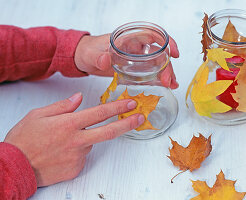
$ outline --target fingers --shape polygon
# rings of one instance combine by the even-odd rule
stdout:
[[[179,85],[176,80],[176,77],[173,71],[173,68],[171,62],[170,62],[166,68],[165,68],[161,74],[161,81],[164,87],[167,87],[172,89],[176,89]]]
[[[105,71],[111,68],[111,58],[109,52],[104,52],[106,53],[99,53],[99,57],[94,59],[98,60],[97,61],[96,65],[95,66],[99,69],[103,71]]]
[[[71,96],[70,98],[63,100],[57,102],[47,106],[33,110],[30,114],[32,115],[36,115],[42,117],[47,117],[62,114],[72,112],[76,110],[81,103],[82,101],[82,95],[80,92]]]
[[[176,43],[174,39],[170,36],[169,35],[170,40],[169,41],[170,49],[170,53],[171,57],[178,58],[179,56],[179,51]]]
[[[135,114],[131,116],[130,116],[127,118],[120,120],[114,122],[104,126],[92,129],[86,130],[81,131],[80,134],[82,134],[82,135],[81,139],[84,140],[90,145],[108,140],[114,139],[115,138],[131,130],[136,128],[142,124],[145,120],[144,116],[141,114]]]
[[[112,102],[94,107],[81,111],[72,114],[72,120],[74,121],[76,128],[81,129],[82,129],[95,124],[103,121],[109,118],[122,113],[128,112],[136,107],[137,103],[133,100],[129,99],[123,99],[125,100],[121,100],[113,102]]]

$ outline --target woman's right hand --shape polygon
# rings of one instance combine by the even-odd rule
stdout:
[[[83,168],[86,160],[86,156],[91,150],[93,144],[116,138],[126,132],[136,128],[144,122],[144,116],[140,114],[136,114],[124,119],[96,128],[86,129],[88,127],[103,121],[113,116],[130,111],[136,107],[136,101],[128,99],[113,102],[86,109],[78,112],[74,112],[82,102],[82,96],[80,92],[69,98],[55,103],[45,107],[33,110],[29,113],[14,127],[10,130],[5,139],[4,142],[14,145],[22,151],[29,161],[35,173],[37,184],[40,187],[71,179],[77,176]]]

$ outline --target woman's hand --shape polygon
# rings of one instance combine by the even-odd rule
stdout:
[[[5,139],[4,142],[14,145],[20,149],[26,156],[34,170],[38,186],[45,186],[71,179],[77,176],[83,168],[86,160],[86,156],[91,150],[93,144],[107,140],[110,140],[121,135],[126,132],[136,128],[144,122],[144,116],[140,114],[136,114],[129,117],[97,128],[85,129],[92,125],[103,121],[113,116],[130,111],[136,107],[136,102],[129,99],[117,101],[83,110],[78,112],[74,112],[82,102],[82,96],[80,92],[67,99],[63,100],[42,108],[33,110],[24,117],[15,127],[10,130]]]
[[[111,65],[111,58],[109,53],[110,39],[110,34],[106,34],[99,36],[89,36],[87,35],[82,38],[77,47],[75,54],[75,63],[79,70],[84,71],[88,73],[93,75],[108,76],[112,76],[114,71]],[[127,44],[131,48],[141,47],[143,43],[147,41],[151,43],[158,43],[163,46],[163,41],[157,36],[153,35],[148,32],[141,33],[134,36],[134,40],[128,40],[123,44]],[[178,86],[171,62],[170,61],[166,69],[162,73],[160,79],[164,87],[169,87],[175,90]],[[175,58],[179,58],[179,53],[176,42],[170,37],[169,46],[170,44],[170,53],[171,57]]]

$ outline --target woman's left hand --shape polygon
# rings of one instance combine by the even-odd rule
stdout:
[[[110,34],[107,34],[99,36],[91,36],[87,35],[82,38],[77,47],[75,54],[75,63],[79,70],[86,72],[89,74],[103,76],[113,76],[114,71],[111,65],[111,59],[109,51],[110,41]],[[176,80],[176,76],[175,76],[171,62],[169,62],[168,66],[163,71],[160,78],[163,86],[168,87],[175,90],[179,86]],[[169,43],[170,47],[170,53],[171,57],[175,58],[179,58],[179,53],[177,45],[173,38],[170,37]],[[145,33],[138,36],[137,34],[134,40],[134,45],[136,45],[136,40],[140,45],[145,40],[153,40],[154,36],[147,33]]]

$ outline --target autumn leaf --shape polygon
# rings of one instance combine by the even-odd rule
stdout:
[[[232,57],[237,55],[230,53],[226,51],[222,48],[213,48],[211,49],[207,49],[208,54],[207,55],[208,59],[214,62],[216,62],[224,69],[228,71],[230,71],[230,70],[226,62],[226,58],[232,58]]]
[[[187,101],[190,91],[196,81],[197,83],[200,78],[201,74],[205,68],[206,66],[207,68],[208,60],[206,60],[206,61],[202,63],[202,64],[197,71],[191,82],[188,87],[186,94],[186,99],[185,97],[186,101],[186,105],[188,108],[188,104]]]
[[[237,192],[235,189],[235,181],[225,179],[224,173],[221,171],[217,176],[216,182],[212,188],[209,187],[205,181],[192,181],[193,185],[192,186],[195,191],[199,193],[199,195],[191,199],[192,200],[243,200],[246,194],[246,192]]]
[[[117,86],[118,78],[118,77],[117,73],[114,73],[114,77],[111,83],[107,89],[101,97],[100,99],[102,104],[105,104],[107,100],[110,96],[110,92],[114,92]]]
[[[193,102],[195,109],[199,115],[204,116],[211,117],[211,113],[223,113],[228,111],[232,109],[231,107],[227,105],[216,99],[216,97],[224,92],[233,82],[232,80],[223,80],[215,81],[211,83],[207,84],[208,77],[209,73],[209,71],[208,67],[205,67],[203,71],[201,72],[200,79],[194,83],[194,85],[191,92],[191,101]]]
[[[149,114],[155,109],[158,103],[161,96],[151,95],[145,96],[144,93],[141,93],[136,96],[129,96],[127,89],[119,96],[120,97],[116,100],[127,99],[132,99],[136,101],[137,103],[137,107],[133,110],[129,112],[121,114],[117,117],[120,119],[123,119],[128,117],[134,114],[139,113],[143,114],[145,118],[145,122],[136,129],[135,130],[139,131],[147,129],[158,130],[154,127],[153,127],[149,120],[147,119]]]
[[[224,32],[222,39],[226,41],[233,42],[246,42],[246,37],[243,36],[239,34],[235,27],[232,23],[231,20],[229,20]],[[246,56],[246,48],[231,48],[227,46],[221,46],[228,49],[226,50],[237,55],[244,57]]]
[[[235,27],[232,23],[230,19],[229,21],[224,32],[222,39],[227,41],[234,42],[246,42],[246,37],[244,37],[238,33],[238,32]]]
[[[237,108],[235,108],[239,111],[246,112],[246,62],[240,67],[240,70],[238,74],[235,79],[236,82],[237,80],[237,85],[235,87],[236,93],[231,93],[231,96],[232,94],[234,100],[239,104]]]
[[[202,47],[202,53],[204,53],[203,60],[206,61],[207,53],[206,49],[208,49],[210,44],[212,43],[211,39],[208,37],[207,30],[208,15],[205,12],[204,15],[205,15],[203,19],[202,32],[202,41],[201,39]]]
[[[173,146],[171,150],[169,147],[170,156],[167,157],[172,161],[172,162],[175,166],[179,167],[182,171],[190,170],[191,172],[196,169],[200,168],[201,163],[207,158],[212,150],[211,139],[211,134],[208,138],[206,138],[201,134],[200,133],[198,137],[193,136],[192,140],[191,140],[189,145],[186,148],[180,145],[175,141],[174,141],[169,137]]]

